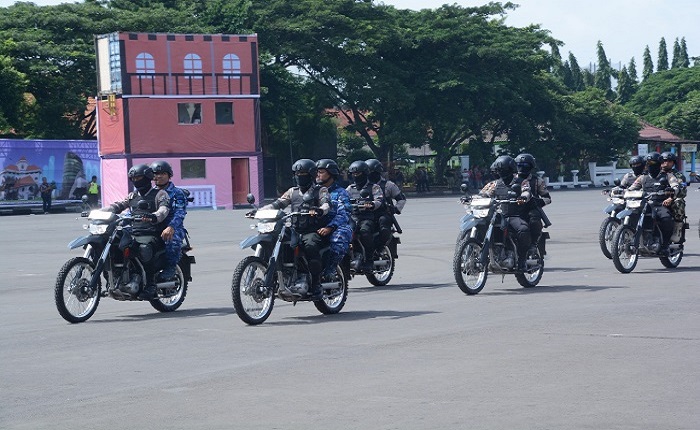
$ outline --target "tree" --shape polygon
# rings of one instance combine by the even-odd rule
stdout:
[[[680,67],[689,67],[690,65],[689,57],[688,55],[686,41],[684,36],[681,40],[680,47],[680,57],[681,55]]]
[[[633,57],[632,57],[629,62],[628,67],[628,73],[630,78],[635,86],[636,86],[639,80],[638,77],[636,66],[635,58]]]
[[[621,104],[627,103],[631,98],[634,93],[635,88],[632,80],[627,71],[626,65],[621,70],[618,74],[617,81],[617,97],[616,101]]]
[[[686,139],[693,140],[700,140],[700,89],[690,93],[684,102],[675,105],[668,114],[664,117],[663,124],[672,132]]]
[[[645,80],[649,78],[654,72],[652,58],[651,58],[649,46],[647,45],[645,48],[643,55],[643,70],[642,79]]]
[[[658,52],[657,68],[657,72],[667,70],[669,69],[668,60],[667,46],[664,38],[662,37],[659,43]]]
[[[21,132],[23,128],[23,111],[26,110],[26,101],[24,95],[28,82],[24,74],[15,69],[10,58],[5,56],[0,56],[0,134],[7,136],[11,136]]]
[[[578,63],[576,58],[573,53],[569,52],[569,62],[571,70],[571,77],[573,86],[569,88],[575,91],[580,91],[584,89],[585,85],[583,75],[580,67]]]
[[[608,98],[612,98],[611,81],[612,69],[606,55],[601,41],[597,41],[597,59],[598,63],[594,78],[594,86],[604,92]]]
[[[682,61],[683,63],[680,44],[678,38],[676,38],[673,45],[673,50],[672,57],[671,68],[677,68],[682,67]]]

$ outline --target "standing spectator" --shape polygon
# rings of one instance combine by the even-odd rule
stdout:
[[[395,177],[393,181],[399,188],[401,190],[403,190],[403,186],[405,181],[405,178],[403,173],[400,169],[396,169],[394,170],[395,174]]]
[[[481,169],[477,166],[476,168],[475,166],[475,175],[474,173],[476,183],[476,187],[479,189],[483,188],[484,185],[483,180],[483,173]]]
[[[424,191],[424,178],[426,174],[422,167],[418,167],[415,172],[414,175],[414,181],[416,185],[416,193],[420,193]]]
[[[80,199],[86,194],[88,183],[83,172],[80,172],[75,179],[71,192],[69,194],[69,199],[71,196],[75,199]]]
[[[54,183],[49,184],[46,177],[42,177],[42,182],[39,188],[40,193],[42,198],[42,206],[44,214],[48,214],[51,210],[52,196],[52,191],[56,188]]]
[[[97,181],[97,176],[93,175],[87,189],[88,201],[90,207],[95,208],[99,207],[98,204],[98,198],[100,191],[100,187]]]

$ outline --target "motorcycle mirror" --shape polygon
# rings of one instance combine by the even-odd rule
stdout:
[[[88,197],[87,195],[83,195],[81,199],[81,200],[83,203],[87,203],[88,201]]]
[[[614,183],[616,186],[620,186],[621,185],[621,181],[620,178],[615,178],[614,181]]]
[[[603,183],[604,186],[609,186],[610,184],[608,180],[604,180]]]
[[[668,179],[666,177],[662,177],[659,181],[659,182],[661,186],[665,187],[669,185]]]
[[[149,206],[147,201],[143,200],[139,200],[137,204],[137,208],[142,209],[140,210],[145,210],[149,209]]]
[[[255,197],[252,193],[248,193],[246,199],[249,204],[254,204],[255,202]]]
[[[304,193],[302,197],[304,202],[306,203],[310,203],[311,202],[314,200],[314,197],[311,191],[311,189],[310,189],[305,193]]]
[[[362,189],[360,193],[360,196],[365,199],[369,197],[370,195],[369,191],[365,189]]]
[[[520,185],[516,183],[511,186],[511,190],[517,195],[520,195],[522,191],[522,189]]]
[[[460,189],[463,193],[467,193],[468,191],[468,187],[466,183],[462,183],[460,187]]]

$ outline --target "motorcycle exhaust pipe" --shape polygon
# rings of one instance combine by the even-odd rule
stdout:
[[[174,281],[168,281],[166,282],[161,282],[156,284],[156,287],[159,288],[173,288],[176,286],[176,282]]]

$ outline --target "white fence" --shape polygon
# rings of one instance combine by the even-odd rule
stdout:
[[[182,187],[190,191],[190,196],[194,198],[194,201],[189,204],[190,206],[195,207],[211,207],[215,210],[217,209],[216,202],[216,198],[215,185],[200,185],[198,186],[192,185],[188,186]]]

